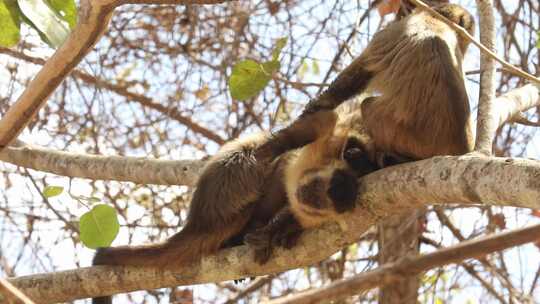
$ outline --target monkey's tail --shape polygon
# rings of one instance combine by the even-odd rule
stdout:
[[[99,248],[96,253],[93,260],[93,265],[121,265],[125,266],[158,267],[164,268],[167,267],[185,265],[197,261],[202,257],[218,251],[224,240],[228,238],[229,234],[225,232],[212,234],[197,232],[195,234],[189,226],[177,233],[163,243],[150,245],[132,246],[126,246],[103,248]],[[112,304],[111,296],[101,297],[93,298],[92,304]]]

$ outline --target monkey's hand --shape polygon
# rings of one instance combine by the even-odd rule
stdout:
[[[290,211],[288,206],[282,209],[266,226],[246,235],[244,239],[245,243],[254,249],[254,258],[257,263],[262,265],[268,262],[272,254],[274,247],[278,246],[286,249],[290,249],[295,246],[303,230],[301,226]]]

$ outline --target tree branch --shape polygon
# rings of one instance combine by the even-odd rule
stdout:
[[[27,168],[65,176],[85,178],[96,180],[105,180],[128,181],[143,184],[188,185],[194,185],[198,175],[202,169],[204,162],[200,160],[162,160],[138,157],[103,156],[63,152],[32,145],[30,146],[18,141],[19,146],[10,146],[0,152],[0,160],[19,166]],[[521,112],[536,106],[540,105],[540,85],[529,84],[509,92],[493,100],[493,126],[488,128],[493,132],[490,138],[494,138],[496,129]]]
[[[49,97],[58,86],[73,69],[85,56],[93,47],[107,28],[110,19],[114,8],[113,1],[109,0],[82,0],[80,3],[78,23],[66,40],[46,63],[36,76],[28,85],[15,104],[12,105],[4,116],[0,121],[0,150],[9,145],[22,131],[39,110],[46,102]]]
[[[481,52],[480,57],[480,92],[477,121],[477,128],[475,146],[474,151],[490,156],[492,152],[493,136],[497,130],[491,130],[495,126],[494,122],[496,118],[492,115],[493,109],[493,100],[495,96],[495,61],[486,52]],[[493,52],[495,51],[495,26],[493,12],[493,4],[492,0],[476,0],[479,15],[480,27],[480,42],[487,48]]]
[[[35,170],[47,172],[63,176],[85,178],[95,180],[106,180],[127,181],[142,184],[177,185],[194,186],[198,176],[204,165],[205,161],[201,160],[167,160],[138,157],[105,156],[95,155],[70,153],[26,144],[17,140],[17,146],[9,146],[0,152],[0,160],[19,166]]]
[[[278,272],[310,265],[326,258],[344,246],[355,241],[375,223],[385,217],[423,206],[428,202],[478,204],[522,207],[540,209],[540,162],[526,159],[498,158],[466,156],[449,156],[434,158],[384,169],[373,173],[361,179],[361,185],[358,206],[353,213],[346,214],[341,220],[340,225],[330,223],[318,229],[307,231],[302,237],[297,247],[287,251],[278,249],[273,259],[263,266],[258,265],[253,261],[252,252],[245,246],[224,250],[215,255],[203,258],[200,264],[188,265],[175,269],[100,266],[10,279],[11,283],[18,287],[32,299],[39,299],[40,303],[48,303],[146,289],[214,282]],[[506,189],[500,185],[513,185]]]
[[[327,286],[267,302],[267,304],[308,304],[332,300],[339,300],[379,286],[392,284],[406,276],[416,275],[433,268],[453,263],[457,263],[466,259],[483,257],[487,254],[538,240],[540,233],[540,224],[529,227],[467,241],[428,254],[412,257],[404,257],[399,261],[383,265],[372,271],[366,272],[347,279],[332,283]]]
[[[0,300],[2,303],[13,304],[33,304],[35,303],[31,300],[24,294],[10,283],[4,279],[0,279]]]
[[[0,151],[10,144],[20,133],[46,102],[49,97],[59,85],[78,64],[94,46],[107,28],[114,9],[119,5],[131,3],[144,4],[212,4],[224,2],[228,0],[131,0],[81,0],[80,2],[78,22],[76,26],[63,44],[46,63],[36,76],[28,85],[15,104],[10,107],[8,111],[0,121]]]

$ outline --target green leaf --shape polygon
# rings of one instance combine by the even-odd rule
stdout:
[[[537,42],[536,47],[540,49],[540,31],[538,32],[537,33]]]
[[[63,42],[69,34],[69,29],[67,24],[56,13],[44,0],[17,0],[21,11],[27,19],[31,21],[30,25],[32,26],[46,38],[46,42],[52,46],[57,47],[63,43]]]
[[[93,249],[100,247],[108,247],[115,239],[119,231],[119,224],[116,209],[110,206],[104,204],[100,204],[93,207],[92,209],[81,216],[79,225],[80,229],[80,238],[84,245]]]
[[[70,29],[73,29],[77,22],[77,8],[74,0],[46,0],[50,6],[62,19],[68,23]]]
[[[287,37],[282,37],[276,41],[276,44],[273,51],[272,52],[272,59],[273,61],[277,61],[279,56],[280,55],[282,50],[286,44],[288,39]]]
[[[0,46],[6,47],[10,47],[15,45],[19,41],[20,37],[20,25],[21,21],[19,9],[15,0],[0,0]]]
[[[61,186],[46,186],[43,191],[43,195],[47,198],[49,198],[60,195],[63,191],[65,189]]]
[[[309,67],[306,61],[304,60],[303,59],[300,67],[297,73],[299,79],[303,79],[306,73],[308,72],[309,68]]]
[[[231,96],[235,99],[241,100],[245,100],[257,95],[261,91],[262,91],[271,79],[271,75],[268,71],[274,70],[272,66],[265,63],[263,65],[253,60],[248,59],[237,63],[233,68],[232,73],[229,79],[229,88]]]
[[[312,65],[313,74],[318,75],[320,72],[320,70],[317,60],[313,60]]]

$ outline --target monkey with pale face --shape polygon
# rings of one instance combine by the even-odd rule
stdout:
[[[222,248],[241,244],[243,239],[254,248],[256,261],[263,263],[269,259],[274,246],[293,247],[303,229],[313,227],[330,220],[339,220],[339,214],[354,208],[358,190],[358,178],[388,164],[449,154],[462,154],[472,150],[472,138],[470,130],[470,112],[462,70],[462,62],[468,43],[449,26],[426,12],[417,10],[410,16],[390,24],[375,35],[361,55],[347,67],[321,96],[309,104],[303,114],[289,126],[274,134],[264,134],[236,140],[224,146],[206,165],[197,183],[186,224],[181,231],[160,244],[103,248],[96,253],[94,265],[172,266],[198,261],[201,257],[215,252]],[[459,5],[445,4],[433,9],[473,34],[474,18]],[[375,92],[378,96],[369,98],[358,107],[351,107],[343,112],[333,110],[340,104],[365,91]],[[110,297],[95,298],[93,303],[110,303]]]

